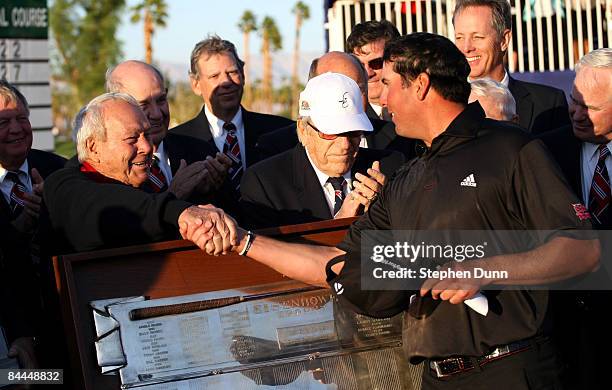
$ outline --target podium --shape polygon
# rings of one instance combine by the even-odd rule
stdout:
[[[120,389],[119,376],[102,375],[97,363],[94,342],[96,335],[90,305],[91,301],[133,296],[145,296],[152,299],[163,298],[279,282],[288,279],[275,271],[250,259],[233,254],[215,257],[207,255],[189,241],[171,241],[158,243],[59,256],[53,258],[56,284],[58,290],[74,378],[75,388],[91,390]],[[284,240],[325,245],[335,245],[341,241],[348,227],[356,218],[350,218],[261,230],[256,233],[271,236]]]

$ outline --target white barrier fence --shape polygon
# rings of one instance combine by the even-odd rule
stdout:
[[[511,0],[513,31],[513,35],[508,53],[508,67],[511,72],[551,71],[573,69],[577,60],[587,53],[598,48],[609,47],[612,40],[612,0]],[[456,0],[410,0],[406,1],[392,0],[337,0],[328,12],[329,49],[343,51],[345,42],[354,25],[365,21],[386,19],[395,24],[401,34],[424,31],[444,35],[454,41],[454,31],[452,21],[452,14],[455,7]]]

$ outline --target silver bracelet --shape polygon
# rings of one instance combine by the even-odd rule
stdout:
[[[240,253],[238,254],[241,256],[246,256],[252,244],[255,235],[251,230],[247,231],[247,240],[244,247]]]

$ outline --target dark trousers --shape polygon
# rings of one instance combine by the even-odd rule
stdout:
[[[472,370],[445,378],[437,378],[429,367],[429,362],[425,361],[425,368],[423,374],[422,390],[438,389],[443,390],[479,390],[553,390],[563,389],[560,378],[560,369],[555,348],[550,340],[535,341],[530,349],[485,364]]]

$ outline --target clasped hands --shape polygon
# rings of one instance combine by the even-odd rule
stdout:
[[[182,159],[180,165],[174,176],[169,189],[178,199],[188,199],[195,190],[202,195],[208,195],[212,192],[220,188],[225,180],[228,171],[232,164],[232,161],[225,154],[218,152],[215,157],[207,156],[204,160],[195,162],[189,165]]]
[[[334,218],[343,218],[356,216],[359,214],[362,206],[366,212],[377,197],[386,181],[386,177],[380,170],[380,165],[379,161],[375,161],[367,171],[368,176],[358,173],[355,174],[355,179],[352,183],[353,189],[344,200],[341,208]]]
[[[221,254],[226,254],[237,247],[240,241],[238,235],[243,231],[238,226],[235,220],[221,209],[215,207],[211,205],[194,205],[184,210],[180,215],[178,220],[179,232],[183,238],[191,241],[208,254],[217,256]]]

